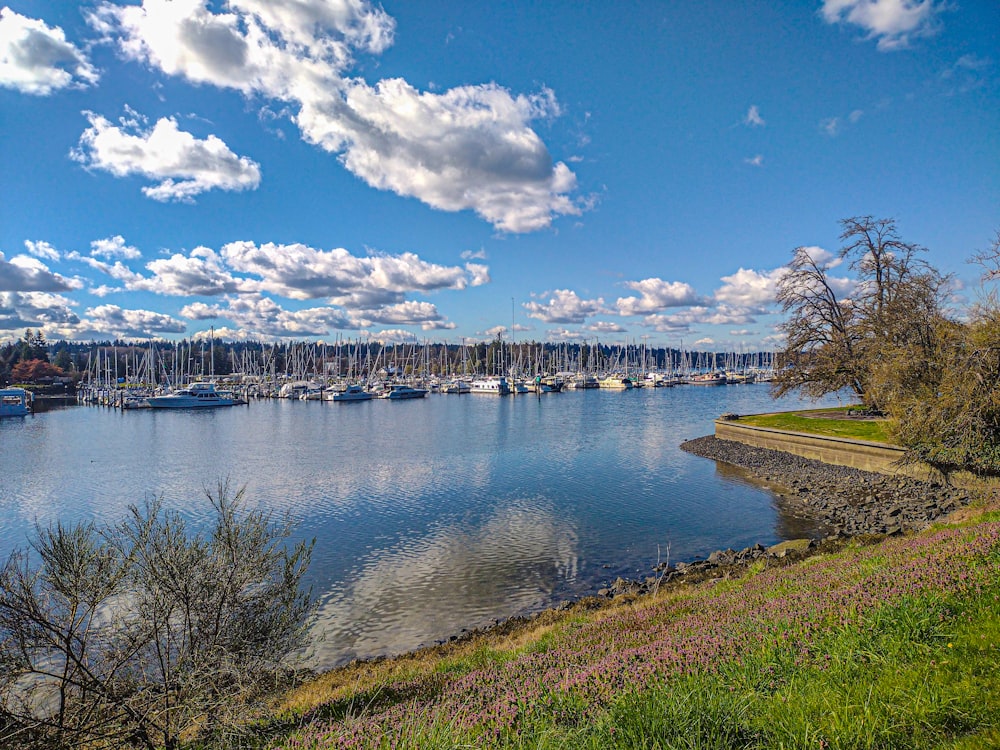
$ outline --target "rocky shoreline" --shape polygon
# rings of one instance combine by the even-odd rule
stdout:
[[[968,494],[960,489],[935,482],[924,482],[905,476],[892,476],[824,463],[780,451],[765,449],[707,436],[682,443],[681,449],[696,455],[737,466],[776,492],[785,511],[812,520],[830,530],[826,538],[793,540],[768,547],[758,544],[742,550],[717,550],[705,559],[660,566],[645,580],[619,579],[597,593],[603,597],[649,594],[662,585],[681,580],[693,582],[710,579],[761,560],[783,564],[819,551],[836,549],[849,537],[877,538],[921,530],[938,518],[954,511],[968,503]]]

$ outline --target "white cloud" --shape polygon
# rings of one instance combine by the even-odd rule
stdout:
[[[109,258],[135,259],[141,257],[141,253],[136,247],[126,245],[123,236],[119,235],[97,240],[91,241],[91,256]]]
[[[358,257],[341,248],[323,251],[299,243],[286,245],[267,243],[259,245],[245,240],[224,245],[220,254],[232,269],[261,277],[260,290],[296,299],[330,297],[335,304],[372,308],[399,302],[403,293],[415,291],[430,292],[446,289],[462,289],[489,280],[484,268],[469,263],[468,270],[455,266],[443,266],[426,262],[411,252],[398,255],[380,254]]]
[[[763,166],[764,159],[762,155],[758,154],[756,156],[750,157],[744,159],[744,163],[755,167],[759,167]]]
[[[253,291],[256,287],[256,283],[235,277],[224,267],[223,260],[215,251],[206,247],[197,247],[187,255],[176,253],[167,258],[157,259],[146,264],[146,268],[154,274],[151,278],[138,278],[125,281],[130,290],[145,290],[165,295],[184,296],[200,295],[205,296],[212,296],[243,291]]]
[[[485,249],[481,249],[476,251],[467,250],[462,252],[460,256],[463,260],[487,260],[487,253]]]
[[[593,336],[587,332],[579,331],[574,331],[567,329],[551,329],[545,332],[547,340],[552,341],[584,341]]]
[[[55,324],[76,325],[80,319],[72,309],[73,302],[67,298],[59,295],[42,292],[0,292],[0,330],[15,330],[27,327],[42,327]]]
[[[526,310],[528,316],[549,323],[564,323],[579,324],[584,322],[588,316],[609,312],[605,307],[603,298],[592,300],[581,299],[576,293],[570,290],[555,290],[547,301],[543,303],[533,302],[523,303],[522,307]]]
[[[50,243],[43,241],[37,241],[25,240],[24,244],[29,254],[42,259],[54,262],[60,260],[60,254]]]
[[[945,3],[932,0],[824,0],[821,14],[828,23],[847,23],[861,28],[869,39],[876,39],[879,50],[886,51],[908,47],[912,39],[929,36],[936,32],[939,24],[938,15],[949,7]]]
[[[429,302],[408,301],[397,304],[387,305],[375,310],[366,310],[353,317],[355,328],[366,328],[377,324],[388,325],[420,325],[441,322],[442,318],[435,305]]]
[[[710,346],[716,343],[712,338],[708,337],[704,337],[693,342],[693,346],[697,347],[702,346]]]
[[[818,127],[829,136],[834,137],[839,134],[841,123],[840,118],[836,117],[822,119]]]
[[[258,188],[260,180],[259,164],[246,157],[238,156],[215,134],[201,140],[180,129],[173,118],[162,118],[149,130],[134,117],[120,119],[120,126],[113,125],[105,118],[90,112],[84,112],[91,125],[81,135],[78,147],[71,152],[72,157],[88,168],[105,170],[118,178],[136,174],[157,182],[141,189],[145,195],[159,201],[192,201],[195,196],[212,189],[239,191]]]
[[[723,286],[715,292],[714,297],[719,302],[737,308],[743,308],[761,311],[775,303],[777,284],[788,271],[783,267],[767,272],[761,272],[741,268],[734,274],[722,277]]]
[[[369,339],[373,341],[377,341],[383,344],[404,343],[413,343],[417,341],[417,337],[412,333],[408,331],[400,329],[387,329],[379,332],[364,332]]]
[[[386,79],[373,86],[354,79],[347,84],[341,97],[324,97],[304,102],[296,120],[307,140],[341,156],[343,166],[372,186],[422,200],[432,207],[448,211],[472,210],[499,230],[507,232],[528,232],[548,227],[557,215],[580,215],[581,210],[569,196],[576,188],[576,177],[563,162],[553,164],[551,156],[529,123],[535,119],[556,116],[559,111],[552,91],[545,90],[535,96],[514,95],[494,84],[459,87],[440,94],[419,91],[401,79]]]
[[[588,331],[601,334],[606,333],[624,333],[627,329],[616,323],[609,321],[597,321],[584,327]]]
[[[68,279],[52,271],[37,259],[26,255],[13,256],[9,261],[5,259],[4,253],[0,250],[0,291],[29,292],[52,292],[65,291],[82,288],[82,283],[74,279]]]
[[[688,330],[697,325],[742,325],[756,323],[752,311],[721,305],[717,307],[695,306],[683,311],[669,315],[650,315],[643,319],[643,325],[658,332],[679,332]]]
[[[341,310],[331,307],[321,307],[292,311],[286,309],[270,298],[253,294],[226,298],[226,305],[208,305],[198,302],[185,306],[181,311],[181,316],[194,320],[205,320],[220,318],[232,321],[239,329],[263,336],[285,338],[323,336],[337,330],[358,328]]]
[[[123,309],[115,305],[102,305],[85,310],[86,324],[98,331],[118,337],[135,338],[151,338],[164,333],[183,333],[186,329],[186,323],[161,313],[147,310],[133,310]]]
[[[625,282],[622,285],[640,293],[641,297],[627,297],[619,298],[615,304],[620,315],[627,316],[654,313],[672,307],[680,307],[699,303],[699,299],[694,289],[689,284],[682,282],[667,282],[659,278],[653,277],[642,280]]]
[[[763,127],[766,123],[760,115],[758,105],[751,105],[744,119],[744,124],[754,127]]]
[[[83,53],[72,44],[66,41],[64,31],[59,27],[49,27],[44,21],[25,17],[4,6],[0,11],[0,85],[33,95],[49,95],[55,90],[71,87],[81,87],[95,83],[98,78],[98,72],[89,62]]]
[[[394,23],[384,12],[361,0],[334,2],[307,0],[281,4],[259,0],[231,0],[225,13],[212,13],[203,0],[146,0],[139,6],[120,7],[104,1],[90,21],[129,58],[151,65],[165,73],[298,105],[294,118],[305,140],[339,156],[342,165],[371,186],[418,199],[435,208],[450,211],[472,210],[502,232],[525,232],[545,228],[558,216],[580,214],[585,204],[572,198],[577,178],[564,163],[554,161],[530,123],[561,114],[553,92],[545,89],[533,95],[515,95],[495,84],[462,86],[439,93],[421,92],[402,79],[385,79],[373,85],[346,75],[356,50],[375,55],[386,49],[393,39]]]

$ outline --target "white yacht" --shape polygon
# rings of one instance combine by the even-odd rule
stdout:
[[[512,391],[509,383],[505,377],[501,376],[499,377],[492,377],[473,380],[470,386],[470,392],[475,393],[483,393],[499,395],[507,395]]]
[[[334,392],[328,400],[339,402],[360,401],[365,401],[373,399],[373,394],[365,389],[362,385],[358,384],[348,386],[345,390]]]
[[[416,388],[406,385],[390,385],[387,394],[383,397],[393,400],[397,400],[418,398],[422,398],[426,396],[428,392],[426,389]]]
[[[162,396],[153,396],[148,399],[150,408],[158,409],[171,408],[203,408],[231,406],[237,402],[231,392],[216,390],[213,382],[196,382],[183,389]]]

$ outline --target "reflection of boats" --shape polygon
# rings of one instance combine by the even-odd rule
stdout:
[[[510,385],[505,377],[502,376],[498,377],[492,377],[473,380],[471,384],[471,393],[483,393],[499,395],[506,395],[510,393],[511,389]]]
[[[9,416],[23,416],[28,415],[31,411],[31,402],[33,399],[33,394],[22,388],[9,388],[0,390],[0,417]]]
[[[232,393],[228,391],[216,391],[214,383],[209,382],[195,382],[187,387],[165,395],[149,397],[148,401],[150,407],[155,409],[172,408],[205,408],[229,406],[235,405],[236,401]]]
[[[327,400],[341,402],[372,400],[373,394],[365,390],[363,386],[358,384],[348,386],[345,390],[336,392]]]
[[[422,398],[426,396],[428,391],[426,389],[416,388],[406,385],[391,385],[388,391],[384,397],[392,400],[396,400]]]

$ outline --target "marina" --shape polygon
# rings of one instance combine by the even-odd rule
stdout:
[[[689,560],[712,551],[809,535],[813,529],[779,511],[775,496],[731,470],[678,450],[681,441],[710,433],[713,419],[724,412],[745,414],[799,406],[798,400],[772,401],[767,384],[710,388],[585,389],[502,398],[428,393],[400,409],[377,397],[347,406],[330,401],[260,399],[243,408],[127,410],[73,406],[0,421],[0,471],[6,480],[0,502],[0,555],[24,544],[35,524],[122,518],[129,505],[157,496],[196,527],[207,517],[206,490],[225,478],[248,487],[248,502],[295,522],[295,538],[317,539],[309,579],[319,604],[310,663],[323,668],[358,658],[401,652],[480,626],[595,592],[619,576],[640,577],[658,562]]]

